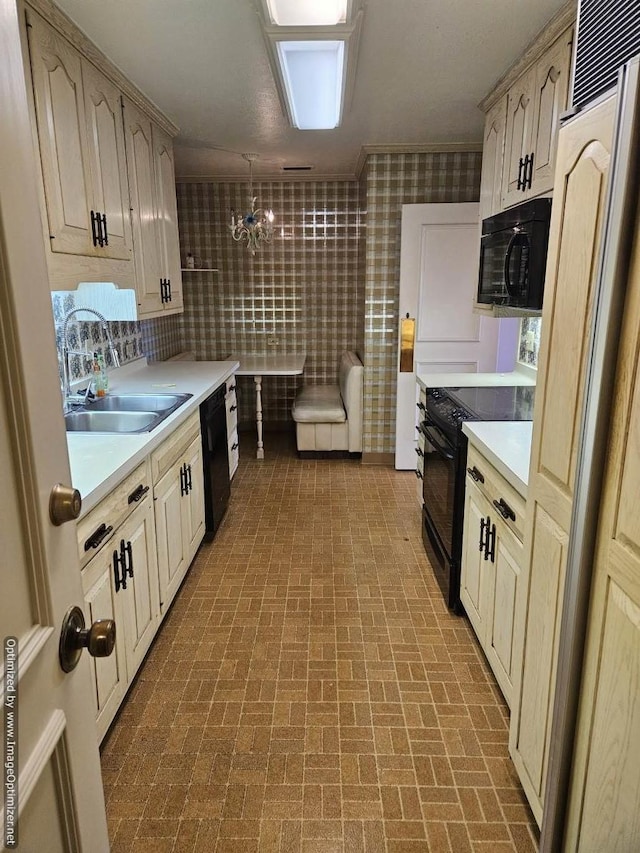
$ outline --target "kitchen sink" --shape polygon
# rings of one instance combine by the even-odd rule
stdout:
[[[126,395],[112,395],[97,399],[88,403],[81,409],[70,412],[65,415],[66,431],[73,432],[113,433],[136,433],[149,432],[190,398],[193,394],[130,394]]]
[[[124,394],[122,395],[108,395],[88,403],[86,407],[87,411],[116,412],[151,412],[163,414],[173,412],[192,396],[191,394]]]

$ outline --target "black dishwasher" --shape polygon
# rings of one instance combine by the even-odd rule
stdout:
[[[230,495],[230,487],[225,399],[226,387],[223,385],[201,404],[200,409],[203,455],[205,512],[205,541],[210,541],[217,531],[224,516]]]

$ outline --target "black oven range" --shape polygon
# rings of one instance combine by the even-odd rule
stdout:
[[[532,420],[535,386],[490,386],[481,387],[432,388],[426,390],[426,404],[419,427],[425,438],[427,450],[424,464],[422,530],[424,546],[448,607],[456,613],[463,613],[459,597],[467,450],[467,439],[462,430],[463,421],[509,421]]]

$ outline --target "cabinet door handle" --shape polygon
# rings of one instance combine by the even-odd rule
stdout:
[[[149,490],[149,486],[143,486],[141,483],[128,497],[128,504],[136,503],[140,501]]]
[[[493,504],[500,513],[502,517],[506,520],[510,520],[515,522],[516,518],[516,514],[509,505],[505,502],[503,498],[500,498],[500,500],[493,500]]]
[[[123,563],[125,560],[126,555],[126,564],[125,573],[131,578],[133,578],[133,565],[132,544],[130,540],[125,543],[123,542],[122,544],[124,548],[123,557]]]
[[[485,483],[485,479],[482,473],[478,470],[476,466],[466,468],[467,472],[475,482]]]
[[[495,563],[495,554],[496,532],[496,528],[495,524],[491,524],[491,530],[487,529],[488,534],[487,539],[487,547],[486,552],[488,552],[488,558],[490,559],[491,563]],[[487,559],[487,553],[485,553],[485,559]]]
[[[124,558],[122,552],[123,541],[122,540],[120,553],[117,549],[113,551],[112,560],[114,575],[115,592],[118,593],[122,589],[126,589],[126,574],[124,564]]]
[[[519,166],[517,184],[517,190],[522,190],[524,184],[522,176],[523,172],[524,162],[522,156],[519,161]]]
[[[236,450],[239,447],[238,442],[234,442],[231,448],[232,451]]]
[[[92,210],[91,209],[90,213],[92,233],[92,241],[94,247],[98,246],[100,238],[99,231],[99,215]]]
[[[424,454],[421,448],[420,447],[416,447],[416,451],[417,455],[421,458],[424,458]]]
[[[486,544],[485,539],[485,533],[486,521],[483,517],[480,521],[480,530],[479,547],[479,551],[482,552],[485,548]]]
[[[106,214],[102,214],[101,217],[98,215],[101,220],[101,246],[106,245],[108,246],[108,240],[107,219]]]
[[[231,406],[229,410],[231,412],[235,411],[237,409],[237,405],[235,404]]]
[[[186,483],[187,493],[191,492],[193,488],[192,483],[192,470],[190,464],[185,464],[185,471]]]
[[[420,411],[425,412],[426,410],[426,409],[425,405],[421,402],[420,401],[417,405],[417,407]]]
[[[423,480],[423,474],[417,468],[415,471],[416,476],[419,480]]]
[[[186,462],[180,469],[180,482],[181,496],[188,494],[186,483]]]
[[[489,552],[490,532],[490,517],[487,515],[484,525],[485,538],[484,545],[484,560],[487,561],[490,556]]]
[[[228,388],[227,393],[231,393],[235,391],[236,389],[236,385],[234,384]]]
[[[173,301],[172,300],[171,281],[172,280],[168,279],[166,281],[168,294],[167,299],[168,303],[169,302]]]
[[[98,527],[84,543],[84,551],[86,552],[93,549],[97,549],[101,544],[113,530],[113,526],[109,525],[109,526],[103,523]]]
[[[533,169],[534,159],[534,151],[528,156],[527,161],[528,170],[525,174],[524,185],[523,189],[531,188],[532,184]]]

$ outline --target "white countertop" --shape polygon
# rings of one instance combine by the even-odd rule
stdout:
[[[536,378],[516,370],[511,372],[503,373],[420,373],[416,375],[417,382],[425,390],[429,388],[438,388],[506,386],[536,386]]]
[[[532,434],[532,421],[480,422],[465,421],[462,427],[463,432],[467,435],[470,443],[478,449],[520,495],[526,499],[527,495]]]
[[[73,486],[81,492],[83,516],[101,500],[148,455],[165,440],[170,433],[190,416],[206,398],[238,369],[238,361],[193,362],[189,361],[147,363],[142,360],[109,372],[109,393],[191,393],[192,397],[149,433],[136,434],[66,433]]]

